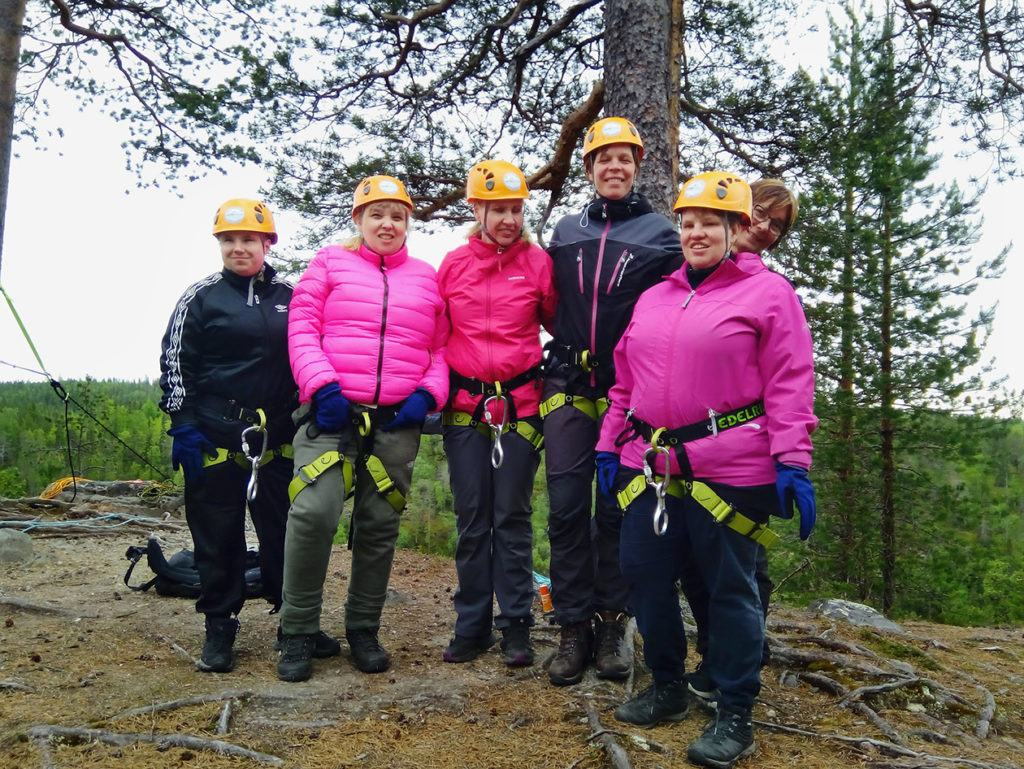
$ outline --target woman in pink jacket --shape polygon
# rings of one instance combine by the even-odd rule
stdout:
[[[443,353],[448,329],[433,267],[408,255],[405,240],[412,203],[401,182],[391,176],[370,176],[355,189],[353,215],[359,236],[339,246],[327,246],[316,255],[296,286],[289,312],[288,338],[291,367],[299,390],[298,429],[293,442],[295,475],[288,490],[292,499],[287,525],[278,677],[287,681],[302,681],[312,675],[311,657],[317,656],[324,579],[344,500],[355,493],[348,537],[352,560],[345,619],[346,636],[356,668],[367,673],[383,672],[390,666],[390,656],[379,642],[378,631],[403,510],[425,415],[448,400],[448,372]]]
[[[541,344],[540,325],[551,326],[556,304],[551,261],[545,252],[531,242],[523,227],[523,200],[530,196],[522,171],[508,162],[491,160],[476,164],[467,175],[467,200],[472,204],[476,223],[470,233],[467,244],[447,254],[439,269],[439,285],[451,325],[446,358],[451,370],[451,397],[442,418],[458,532],[456,563],[459,584],[454,599],[457,616],[454,636],[442,655],[446,662],[467,662],[495,644],[491,623],[501,631],[505,664],[515,667],[533,664],[534,654],[530,639],[532,591],[532,555],[531,494],[543,433],[539,416]],[[501,612],[493,618],[494,596]]]
[[[818,422],[813,413],[814,374],[810,333],[797,295],[784,277],[768,270],[755,253],[733,254],[730,245],[751,216],[751,188],[737,175],[716,172],[698,175],[685,184],[674,208],[680,215],[684,267],[642,295],[614,354],[616,380],[597,448],[598,479],[602,492],[616,497],[625,512],[619,553],[654,684],[615,710],[616,719],[644,726],[685,717],[691,701],[684,674],[686,643],[675,584],[684,563],[696,564],[709,596],[707,662],[720,692],[714,721],[687,750],[691,763],[724,769],[755,750],[750,713],[760,686],[759,673],[765,622],[754,573],[758,549],[776,536],[766,526],[771,513],[791,517],[795,501],[801,513],[801,535],[808,535],[815,518],[814,492],[806,473],[811,463],[811,433]]]

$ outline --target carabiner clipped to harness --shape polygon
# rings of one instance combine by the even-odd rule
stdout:
[[[503,463],[503,449],[501,443],[501,438],[508,425],[508,404],[506,396],[502,393],[499,385],[497,394],[489,397],[484,401],[483,410],[483,420],[491,430],[493,438],[491,454],[491,464],[494,469],[500,468]],[[492,421],[492,416],[490,409],[491,403],[501,401],[501,419],[497,424]]]
[[[266,423],[266,416],[262,409],[256,409],[260,419],[258,424],[247,427],[241,432],[241,443],[244,456],[251,463],[251,473],[247,488],[247,499],[250,503],[255,500],[258,489],[258,471],[265,455],[267,446]],[[257,435],[263,432],[263,436],[260,446],[260,452],[253,456],[249,440],[250,435]]]
[[[654,490],[656,497],[656,503],[653,518],[653,527],[656,535],[662,536],[667,532],[668,522],[665,500],[666,492],[671,481],[671,469],[670,465],[671,453],[669,448],[658,444],[660,435],[665,429],[660,427],[652,436],[650,445],[643,453],[643,471],[646,484]],[[656,456],[659,452],[665,456],[665,467],[664,474],[661,480],[655,480],[655,468]]]

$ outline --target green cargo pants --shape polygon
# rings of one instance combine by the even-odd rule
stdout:
[[[347,630],[379,627],[399,531],[400,514],[379,492],[364,463],[363,452],[365,440],[350,426],[339,432],[319,433],[313,421],[300,425],[293,442],[295,474],[328,451],[339,451],[352,463],[355,488],[350,536],[352,556],[348,595],[345,610],[345,626]],[[320,629],[324,585],[330,556],[345,499],[343,465],[339,461],[298,492],[290,506],[285,540],[283,602],[280,614],[281,631],[286,634],[314,633]],[[403,495],[408,495],[421,430],[413,428],[386,432],[375,428],[373,434],[373,452]],[[303,419],[310,408],[307,403],[296,412],[296,421]]]

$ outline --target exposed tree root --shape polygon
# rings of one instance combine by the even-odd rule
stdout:
[[[631,764],[628,755],[615,738],[614,733],[604,729],[600,723],[600,719],[596,710],[591,702],[585,702],[584,707],[593,734],[586,741],[591,742],[596,736],[600,742],[614,769],[631,769]]]
[[[116,746],[126,746],[137,742],[152,743],[160,748],[179,747],[194,750],[207,750],[223,755],[241,757],[276,766],[286,763],[279,757],[250,750],[224,741],[206,739],[188,735],[128,734],[88,728],[64,727],[53,725],[31,726],[26,733],[36,744],[47,743],[53,739],[76,740],[87,742],[94,741]]]
[[[12,679],[5,680],[0,680],[0,690],[10,690],[28,692],[33,691],[32,688]]]
[[[146,706],[129,709],[110,717],[107,721],[114,721],[130,717],[160,712],[167,712],[186,707],[206,704],[212,702],[228,701],[253,697],[255,692],[245,690],[231,690],[213,694],[208,694],[158,703]]]
[[[0,595],[0,605],[6,605],[24,611],[39,614],[46,614],[79,618],[94,618],[99,615],[93,614],[87,614],[62,607],[46,604],[39,604],[8,596]]]

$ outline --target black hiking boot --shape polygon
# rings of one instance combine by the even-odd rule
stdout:
[[[694,671],[685,676],[689,690],[698,700],[701,705],[711,708],[716,708],[719,692],[703,660],[696,667]]]
[[[464,663],[472,660],[492,647],[497,638],[491,633],[481,636],[463,636],[456,634],[445,649],[443,653],[443,661],[450,663]]]
[[[628,619],[625,613],[613,611],[601,611],[596,615],[594,623],[595,633],[595,649],[594,656],[598,679],[623,680],[628,678],[632,665],[632,660],[626,655],[625,644],[625,630]]]
[[[704,731],[701,736],[690,745],[687,752],[687,758],[692,763],[714,769],[728,769],[741,759],[753,754],[756,750],[751,719],[751,709],[720,704],[713,720]]]
[[[664,721],[681,721],[687,716],[690,704],[690,695],[685,681],[674,681],[662,684],[653,683],[645,689],[636,697],[620,705],[614,712],[614,716],[617,720],[629,723],[645,728],[650,728]]]
[[[205,672],[225,673],[230,671],[233,667],[232,650],[239,625],[237,619],[230,617],[207,617],[205,619],[205,643],[197,666],[198,670]]]
[[[590,621],[562,625],[559,648],[548,669],[550,683],[559,686],[565,686],[579,683],[592,656],[594,643],[594,633]]]
[[[512,619],[510,626],[502,630],[501,648],[504,653],[504,663],[510,667],[524,667],[534,664],[534,649],[530,640],[530,617]]]
[[[293,682],[304,681],[310,678],[312,671],[313,634],[284,634],[279,644],[280,651],[277,666],[278,678],[283,681]]]
[[[312,653],[312,657],[319,659],[328,658],[340,654],[341,650],[340,642],[327,634],[323,630],[319,630],[312,635],[313,644]],[[282,643],[283,633],[280,625],[277,630],[277,641],[274,649],[280,651],[282,648]]]
[[[354,664],[361,672],[373,674],[386,671],[390,665],[390,655],[380,644],[378,638],[378,628],[346,629],[346,638],[348,642]]]

